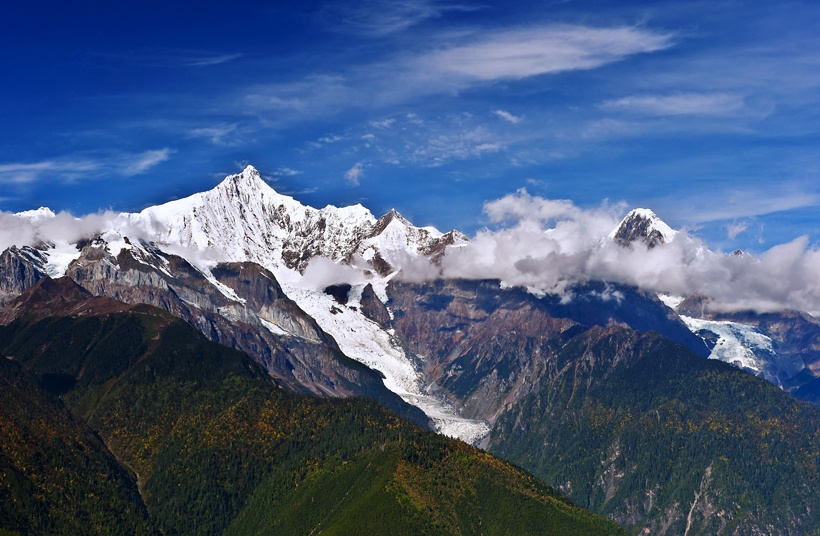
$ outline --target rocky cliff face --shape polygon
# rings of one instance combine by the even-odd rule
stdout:
[[[264,366],[278,382],[293,391],[322,396],[366,396],[377,399],[398,412],[422,423],[428,422],[422,413],[385,388],[378,374],[344,356],[333,339],[321,330],[314,320],[285,295],[272,273],[253,263],[222,263],[208,273],[201,271],[182,258],[147,245],[132,245],[114,257],[102,242],[85,247],[80,257],[69,265],[66,275],[96,296],[106,296],[129,304],[144,303],[161,308],[185,320],[213,341],[244,351]]]
[[[553,318],[547,314],[537,298],[520,289],[501,289],[497,281],[440,281],[425,284],[393,283],[388,287],[389,307],[395,316],[392,325],[404,348],[416,356],[423,365],[426,377],[437,394],[456,403],[465,417],[485,419],[492,425],[500,413],[528,394],[536,379],[546,374],[551,365],[549,352],[543,351],[554,341],[573,331],[578,324],[572,320]]]
[[[441,395],[459,405],[463,415],[495,422],[499,413],[525,396],[536,379],[556,373],[549,349],[562,344],[564,340],[594,325],[605,327],[616,325],[642,331],[656,331],[671,339],[688,345],[703,355],[708,355],[708,350],[702,340],[691,332],[675,313],[653,296],[633,288],[599,284],[579,285],[572,290],[573,298],[567,302],[555,296],[538,297],[520,288],[504,288],[496,281],[439,280],[424,284],[393,282],[388,286],[388,306],[394,317],[390,324],[403,346],[423,363],[427,379]]]
[[[565,296],[547,295],[542,300],[549,314],[558,317],[569,318],[588,326],[596,325],[605,327],[614,324],[619,324],[641,332],[656,331],[673,341],[683,344],[702,357],[707,357],[710,352],[703,340],[692,332],[676,312],[661,302],[655,294],[635,287],[601,282],[589,282],[572,286]]]
[[[24,290],[30,287],[45,275],[45,267],[46,257],[42,252],[34,248],[26,246],[20,248],[13,246],[0,253],[0,306],[1,306],[20,294]]]

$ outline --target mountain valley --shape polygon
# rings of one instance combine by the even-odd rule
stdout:
[[[677,296],[616,279],[563,280],[559,292],[498,279],[457,276],[450,257],[468,255],[472,242],[463,233],[415,227],[394,210],[377,219],[363,206],[315,209],[275,192],[251,166],[212,190],[137,213],[117,215],[80,241],[43,237],[36,243],[15,244],[0,254],[0,351],[9,358],[4,365],[29,397],[44,397],[70,429],[98,455],[82,464],[116,464],[108,481],[121,488],[106,505],[87,507],[108,516],[127,508],[127,532],[242,534],[279,526],[286,533],[346,527],[370,508],[389,519],[408,519],[407,532],[475,533],[480,525],[497,534],[512,517],[487,518],[489,510],[507,514],[510,501],[525,501],[518,533],[534,532],[545,523],[591,533],[621,530],[571,504],[536,478],[564,493],[573,503],[603,515],[635,534],[804,534],[820,528],[820,411],[809,404],[820,404],[820,321],[804,311],[724,310],[702,295]],[[653,212],[639,208],[593,246],[616,255],[658,255],[690,238],[668,227]],[[43,508],[63,508],[46,498],[15,513],[7,530],[44,532],[76,529],[39,525]],[[57,216],[42,209],[19,217],[32,223]],[[418,429],[418,425],[470,443],[485,451]],[[310,509],[313,499],[327,502],[325,518]],[[21,493],[23,484],[7,484],[8,494]],[[537,478],[488,454],[500,455]]]

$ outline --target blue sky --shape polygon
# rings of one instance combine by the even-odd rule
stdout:
[[[482,204],[524,188],[531,194],[590,207],[618,203],[651,208],[674,227],[686,227],[716,248],[761,251],[804,234],[816,245],[820,235],[820,7],[816,2],[572,2],[438,2],[431,0],[200,3],[183,6],[175,2],[18,2],[4,8],[0,27],[0,211],[18,211],[45,205],[79,215],[108,209],[133,211],[209,188],[250,162],[280,191],[314,206],[360,202],[379,215],[394,207],[417,224],[474,232],[487,223]]]

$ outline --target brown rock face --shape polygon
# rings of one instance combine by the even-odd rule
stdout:
[[[364,316],[380,325],[383,328],[387,328],[391,320],[389,312],[385,306],[377,296],[371,284],[367,284],[363,290],[362,295],[360,300],[361,310]]]
[[[45,276],[44,266],[46,259],[39,250],[29,247],[20,248],[13,246],[0,253],[0,306],[17,296]]]
[[[225,263],[213,268],[211,279],[182,258],[152,248],[121,250],[115,258],[100,246],[88,246],[68,268],[67,275],[93,295],[105,296],[130,304],[144,303],[161,308],[191,324],[211,340],[245,352],[265,367],[279,383],[296,392],[329,397],[365,396],[379,400],[392,409],[419,422],[426,423],[427,419],[420,411],[406,404],[396,395],[386,389],[377,373],[343,355],[333,339],[318,327],[315,321],[285,295],[272,273],[253,263]]]
[[[492,425],[500,414],[530,392],[538,379],[554,366],[546,349],[565,334],[571,333],[577,323],[568,319],[553,318],[544,311],[536,298],[519,289],[502,290],[496,281],[459,281],[449,280],[423,284],[393,283],[388,287],[389,307],[394,313],[393,325],[397,336],[408,351],[418,356],[431,383],[439,394],[456,404],[465,417],[487,419]]]
[[[36,320],[51,316],[72,316],[105,314],[124,311],[133,307],[109,298],[95,297],[72,280],[66,277],[55,279],[45,276],[0,309],[0,325],[6,325],[24,316],[28,320]]]

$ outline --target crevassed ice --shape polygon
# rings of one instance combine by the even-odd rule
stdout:
[[[692,331],[706,330],[714,333],[719,337],[711,353],[709,359],[717,359],[757,373],[761,372],[763,365],[755,352],[773,354],[774,352],[771,338],[767,337],[750,326],[739,323],[727,321],[717,321],[698,319],[681,315],[681,318]]]

